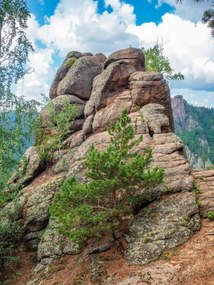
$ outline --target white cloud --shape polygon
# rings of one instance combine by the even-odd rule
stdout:
[[[177,88],[172,88],[171,91],[171,96],[173,97],[177,95],[183,95],[184,98],[187,102],[196,106],[202,106],[209,107],[214,107],[214,91],[208,92],[210,91],[197,90],[199,91],[186,88],[176,89]]]
[[[27,96],[28,99],[35,99],[40,100],[41,98],[41,93],[48,95],[49,87],[48,82],[50,78],[54,76],[51,66],[53,62],[52,55],[53,57],[53,50],[49,49],[39,49],[37,48],[34,53],[30,53],[29,58],[28,68],[30,69],[30,72],[25,75],[23,79],[18,82],[16,94],[19,96],[23,95]]]
[[[187,19],[193,21],[199,21],[202,17],[203,16],[203,12],[211,7],[211,2],[209,1],[202,1],[198,3],[194,2],[194,0],[183,0],[182,3],[180,1],[178,4],[176,0],[159,0],[158,3],[157,8],[163,4],[164,3],[166,3],[175,8],[175,14],[178,15],[184,19]]]
[[[172,68],[183,73],[186,81],[179,83],[181,87],[187,86],[193,89],[205,89],[214,88],[214,42],[210,34],[210,30],[200,22],[196,24],[190,21],[182,19],[181,17],[167,13],[162,18],[162,22],[158,25],[151,23],[142,24],[141,26],[131,25],[127,28],[127,31],[134,34],[139,38],[141,45],[146,47],[153,46],[158,42],[163,43],[164,49],[164,55],[169,58]]]
[[[80,1],[72,0],[61,0],[52,16],[46,19],[46,24],[40,26],[33,14],[29,22],[28,36],[32,41],[35,48],[35,53],[30,55],[30,66],[34,67],[34,72],[25,76],[24,83],[19,82],[18,91],[19,94],[24,92],[28,97],[36,97],[42,92],[48,94],[48,85],[53,79],[56,67],[53,61],[53,58],[59,57],[63,60],[67,52],[74,50],[78,50],[82,52],[102,52],[107,55],[116,50],[130,46],[137,47],[143,46],[147,48],[155,45],[158,41],[164,44],[164,53],[169,59],[173,68],[177,71],[182,72],[185,76],[185,81],[177,83],[173,83],[173,90],[192,90],[191,92],[199,94],[195,90],[205,90],[200,94],[205,94],[206,90],[214,90],[214,42],[211,37],[209,28],[199,22],[195,23],[173,14],[165,14],[162,18],[162,22],[157,25],[153,22],[149,23],[145,23],[140,26],[136,26],[136,17],[133,6],[118,0],[105,0],[106,7],[111,6],[112,12],[105,11],[100,15],[97,10],[97,2],[92,0],[84,0]],[[183,7],[186,8],[190,1],[186,0]],[[164,0],[174,5],[174,0]],[[191,13],[195,11],[192,7]],[[191,4],[195,7],[198,4]],[[176,11],[178,13],[178,7]]]
[[[134,24],[136,19],[134,13],[134,8],[130,5],[115,0],[113,1],[106,1],[106,5],[111,5],[114,10],[111,14],[106,11],[101,15],[97,13],[97,2],[90,0],[83,0],[79,2],[75,0],[61,0],[55,11],[54,15],[49,18],[47,24],[40,28],[38,34],[39,39],[47,46],[51,46],[60,51],[60,54],[63,56],[71,50],[99,52],[109,53],[113,50],[127,47],[131,44],[137,45],[138,43],[137,37],[126,32],[125,29],[129,24]],[[84,9],[81,7],[88,7]]]
[[[83,52],[101,52],[108,54],[115,50],[128,47],[129,45],[138,46],[139,42],[137,36],[126,32],[127,26],[135,23],[136,18],[134,14],[134,9],[131,5],[115,0],[106,1],[106,5],[111,5],[114,10],[110,13],[106,11],[102,14],[98,14],[97,7],[97,3],[92,0],[84,0],[80,1],[72,0],[61,0],[56,8],[54,15],[46,19],[46,24],[40,26],[33,14],[28,24],[29,28],[27,33],[29,38],[32,42],[35,49],[35,53],[30,55],[30,62],[29,66],[34,68],[34,72],[25,76],[24,81],[19,83],[17,94],[23,93],[30,97],[37,97],[39,93],[44,92],[47,94],[47,83],[53,79],[53,56],[57,54],[63,59],[68,52],[72,50],[77,50]]]

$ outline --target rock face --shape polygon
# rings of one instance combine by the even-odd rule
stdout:
[[[93,80],[97,75],[101,73],[102,68],[101,64],[96,57],[88,56],[83,56],[76,61],[68,71],[65,77],[59,82],[57,90],[57,95],[62,95],[67,94],[74,95],[84,100],[88,100],[89,99],[92,87]]]
[[[17,187],[24,186],[25,186],[30,183],[33,179],[40,171],[41,167],[41,163],[39,155],[35,147],[30,147],[26,152],[21,161],[20,160],[20,165],[18,169],[10,179],[7,183],[12,184]]]
[[[146,207],[139,213],[137,218],[130,226],[130,231],[127,236],[128,248],[126,255],[127,260],[131,263],[138,264],[145,264],[152,260],[155,260],[163,254],[168,249],[174,248],[190,238],[193,232],[199,229],[199,221],[198,208],[194,202],[194,193],[188,192],[184,193],[180,193],[174,194],[153,203]]]
[[[144,55],[140,49],[132,48],[127,48],[129,49],[125,49],[117,51],[113,53],[108,57],[104,63],[104,68],[105,70],[108,66],[110,64],[114,62],[119,61],[121,60],[126,61],[130,64],[134,66],[136,70],[140,70],[144,71],[145,69],[145,62]]]
[[[144,264],[159,258],[166,250],[186,242],[200,226],[200,220],[193,190],[194,179],[190,172],[190,168],[186,158],[183,142],[173,133],[173,123],[169,89],[161,74],[144,72],[144,55],[139,49],[125,49],[112,54],[104,61],[104,55],[83,55],[77,52],[70,53],[55,77],[50,93],[56,113],[61,112],[61,103],[66,97],[70,104],[76,104],[80,107],[78,115],[74,123],[82,122],[72,135],[63,142],[63,149],[55,153],[55,160],[41,173],[37,173],[38,163],[34,167],[30,177],[32,182],[28,185],[23,185],[18,199],[22,202],[20,209],[20,217],[25,227],[25,240],[29,248],[37,250],[40,264],[46,264],[53,259],[65,254],[77,254],[80,250],[64,237],[59,234],[49,215],[49,208],[59,188],[61,181],[74,175],[82,182],[86,182],[83,163],[91,144],[95,144],[100,149],[104,149],[110,143],[110,139],[107,128],[111,123],[115,122],[125,108],[128,110],[136,137],[143,134],[143,140],[135,149],[143,154],[148,147],[152,149],[153,155],[151,166],[161,166],[165,171],[164,183],[155,188],[145,192],[145,200],[135,207],[135,217],[124,237],[127,242],[127,249],[125,253],[128,262],[132,264]],[[48,106],[41,111],[41,116],[48,121]],[[67,69],[68,62],[75,57],[75,62]],[[19,177],[10,181],[11,185],[19,182]],[[26,174],[30,171],[28,164]]]
[[[200,213],[202,217],[207,218],[209,212],[213,212],[214,214],[214,170],[210,170],[204,171],[198,170],[197,172],[196,169],[193,173],[195,180],[195,182],[198,187],[199,191],[198,195],[198,199],[200,207]]]

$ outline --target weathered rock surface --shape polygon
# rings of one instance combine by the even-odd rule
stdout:
[[[66,75],[68,71],[72,66],[77,59],[83,55],[81,53],[76,51],[73,51],[69,53],[68,54],[62,65],[58,70],[56,74],[52,84],[51,85],[49,93],[49,96],[52,100],[53,99],[56,97],[57,97],[57,90],[59,83]]]
[[[150,133],[169,133],[171,130],[169,120],[165,113],[165,109],[162,105],[158,104],[150,104],[143,106],[141,110],[143,115],[142,120],[146,121],[147,124],[150,131]]]
[[[92,128],[94,133],[102,131],[106,129],[109,124],[117,120],[124,109],[126,109],[129,111],[132,105],[131,97],[129,92],[127,91],[123,91],[114,101],[112,104],[107,104],[109,105],[105,108],[100,109],[95,115],[94,117],[93,124],[93,128]]]
[[[60,175],[52,177],[44,173],[40,176],[35,179],[31,184],[24,188],[22,190],[19,194],[19,197],[25,197],[25,203],[22,208],[22,215],[21,217],[24,222],[24,226],[26,234],[25,240],[29,248],[36,249],[38,245],[40,238],[39,239],[40,231],[42,230],[47,226],[49,219],[49,208],[52,202],[54,195],[58,190],[58,186],[62,178]]]
[[[100,63],[104,64],[105,60],[106,60],[106,56],[105,55],[101,53],[98,53],[94,55],[100,62]]]
[[[199,201],[200,207],[200,213],[202,217],[207,218],[209,212],[213,212],[214,214],[214,170],[210,170],[204,171],[200,170],[196,171],[196,169],[193,173],[194,179],[195,177],[195,182],[198,187],[200,192],[197,197]]]
[[[47,229],[44,233],[41,238],[42,242],[39,243],[38,248],[38,260],[43,262],[44,264],[46,263],[50,263],[50,261],[57,257],[63,256],[63,255],[67,254],[71,255],[80,253],[80,249],[77,244],[72,243],[68,237],[65,237],[58,232],[58,225],[54,224],[53,220],[48,225]]]
[[[109,103],[117,96],[119,92],[124,90],[128,84],[128,79],[131,74],[135,71],[134,67],[122,61],[118,61],[120,62],[113,63],[98,76],[95,78],[94,82],[91,96],[85,107],[85,115],[86,117],[105,107]]]
[[[63,109],[64,108],[69,105],[75,105],[77,114],[76,113],[76,118],[83,118],[84,116],[84,112],[85,102],[77,97],[73,95],[60,95],[52,100],[41,110],[40,114],[42,121],[42,126],[45,127],[49,126],[51,122],[51,117],[58,115]]]
[[[159,284],[168,285],[176,285],[180,284],[179,281],[179,277],[178,279],[177,273],[179,270],[179,266],[174,266],[168,263],[164,264],[156,265],[150,268],[142,270],[142,271],[135,273],[132,277],[128,277],[128,278],[116,284],[119,285],[145,285],[149,284],[154,285],[161,285]]]
[[[69,70],[66,75],[60,82],[58,85],[57,91],[57,95],[61,95],[68,94],[74,95],[84,100],[88,100],[89,99],[92,87],[93,80],[97,75],[101,73],[102,69],[102,68],[101,64],[96,57],[89,56],[86,56],[79,58],[72,66]]]
[[[198,212],[198,207],[196,206],[194,193],[186,192],[171,195],[163,198],[152,203],[141,211],[129,227],[129,233],[126,237],[128,244],[128,249],[126,253],[126,257],[129,263],[133,264],[145,264],[160,257],[166,250],[174,248],[190,238],[194,232],[200,228],[200,218]]]
[[[34,147],[30,147],[25,153],[21,161],[20,160],[20,165],[18,169],[10,179],[8,182],[8,184],[17,188],[25,186],[30,183],[37,174],[39,174],[41,167],[41,161],[38,153],[36,148]]]
[[[127,60],[136,70],[140,70],[144,71],[145,69],[145,61],[143,52],[139,49],[133,48],[127,48],[129,49],[125,49],[117,51],[111,54],[106,60],[104,64],[104,69],[105,69],[112,63],[121,60]]]
[[[171,132],[172,131],[174,130],[171,103],[170,95],[168,86],[162,75],[159,73],[136,72],[131,75],[129,79],[129,86],[131,91],[131,95],[133,99],[133,103],[136,105],[140,105],[140,106],[149,104],[150,103],[157,103],[163,105],[165,108],[166,115],[167,115],[170,121]]]

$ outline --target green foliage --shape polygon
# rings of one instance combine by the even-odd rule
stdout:
[[[75,63],[77,59],[75,58],[70,58],[66,65],[68,68],[72,67],[74,63]]]
[[[27,39],[25,31],[27,27],[27,21],[30,16],[30,13],[27,7],[26,1],[22,0],[1,0],[0,5],[0,76],[1,88],[12,85],[11,83],[23,77],[26,72],[25,66],[28,56],[29,50],[32,50],[32,45]]]
[[[30,128],[26,127],[26,122],[31,122],[32,116],[35,110],[35,102],[29,101],[25,101],[22,97],[19,98],[12,94],[10,88],[12,84],[17,82],[26,72],[26,65],[28,54],[32,47],[26,36],[25,31],[27,27],[27,21],[30,16],[30,14],[27,8],[26,1],[22,0],[1,0],[0,3],[0,107],[1,105],[0,114],[0,191],[2,191],[5,183],[12,171],[14,170],[18,155],[23,153],[23,147],[26,141],[26,137],[30,132]],[[11,114],[14,113],[15,115],[11,123]]]
[[[186,215],[183,217],[184,221],[189,222],[191,219],[192,218],[188,215]]]
[[[207,24],[208,24],[208,26],[211,30],[211,34],[214,38],[214,9],[210,8],[212,9],[205,10],[203,14],[202,21],[202,23]],[[194,0],[194,2],[203,2],[206,0]],[[212,8],[213,6],[214,8],[214,1],[212,0],[210,0]],[[182,0],[177,0],[177,3],[181,3],[184,1]]]
[[[214,211],[212,211],[208,212],[208,216],[207,214],[208,219],[213,220],[214,220]]]
[[[36,113],[36,109],[35,105],[30,105],[30,103],[24,102],[19,101],[14,107],[15,109],[11,111],[6,111],[0,112],[0,193],[3,186],[11,174],[15,169],[17,167],[18,161],[26,149],[28,142],[32,141],[32,127],[34,119]]]
[[[200,196],[199,195],[201,192],[200,188],[198,186],[194,186],[194,191],[196,196]]]
[[[31,135],[31,123],[35,115],[36,109],[36,103],[33,101],[27,101],[22,97],[18,97],[11,93],[11,85],[15,83],[27,73],[26,67],[29,51],[32,50],[32,45],[28,40],[25,32],[30,14],[25,0],[0,0],[0,209],[9,200],[14,198],[13,194],[11,195],[5,192],[6,182],[17,163],[18,157],[24,153],[26,142]],[[2,273],[6,265],[10,264],[17,259],[14,255],[16,246],[22,234],[21,226],[15,221],[8,221],[6,216],[3,217],[1,212],[0,231],[0,279],[2,279]]]
[[[150,149],[146,150],[145,154],[140,154],[133,149],[142,141],[142,137],[134,139],[134,130],[130,124],[130,118],[128,117],[127,110],[124,110],[118,120],[108,130],[111,138],[111,142],[105,150],[101,151],[97,149],[94,145],[91,145],[86,159],[85,164],[87,170],[86,175],[90,181],[86,184],[79,183],[74,176],[66,181],[61,185],[61,190],[55,198],[54,203],[51,208],[51,216],[61,224],[60,231],[63,234],[70,237],[75,242],[83,242],[92,237],[100,238],[110,231],[114,236],[120,224],[133,218],[133,202],[136,197],[141,197],[144,190],[154,186],[162,182],[164,173],[162,169],[158,168],[148,168],[152,157],[152,153]]]
[[[195,185],[193,190],[194,190],[195,195],[196,199],[196,204],[199,208],[201,205],[200,195],[201,191],[200,188],[196,185]]]
[[[38,117],[35,123],[34,127],[34,131],[36,140],[35,142],[38,152],[43,163],[45,168],[52,161],[54,152],[59,151],[62,147],[63,140],[72,132],[72,123],[77,114],[78,106],[69,103],[68,100],[64,100],[62,103],[60,112],[57,112],[55,105],[51,102],[49,102],[47,107],[48,111],[48,115],[49,117],[47,129],[51,130],[51,134],[45,132],[45,130],[41,128],[42,120],[41,116]]]
[[[142,48],[142,50],[144,53],[145,57],[145,61],[146,71],[161,72],[165,76],[166,80],[183,80],[184,78],[184,76],[179,72],[177,73],[172,69],[168,58],[163,55],[164,48],[161,45],[157,44],[153,47],[148,49]]]
[[[209,25],[207,26],[211,29],[211,33],[214,38],[214,9],[210,9],[205,11],[204,12],[202,19],[202,22]]]
[[[0,281],[3,281],[4,277],[3,274],[6,267],[10,267],[10,270],[13,264],[18,261],[18,257],[15,254],[16,248],[18,243],[20,242],[23,232],[22,226],[16,221],[11,222],[13,221],[8,222],[8,221],[1,220],[0,225]]]

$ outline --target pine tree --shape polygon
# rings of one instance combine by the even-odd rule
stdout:
[[[138,145],[142,140],[142,136],[136,139],[134,137],[134,130],[130,123],[127,110],[124,110],[118,120],[108,129],[111,141],[108,147],[103,151],[98,150],[94,145],[91,145],[85,162],[86,170],[86,174],[89,179],[89,183],[85,184],[79,183],[75,177],[65,181],[62,185],[60,191],[55,198],[54,203],[51,208],[51,215],[60,225],[60,232],[65,235],[70,237],[74,242],[84,242],[93,237],[102,238],[106,233],[110,233],[115,237],[120,224],[131,220],[133,216],[133,203],[136,198],[141,199],[144,190],[154,186],[162,182],[163,178],[163,170],[159,168],[150,168],[149,165],[152,157],[152,153],[150,149],[146,150],[144,155],[135,151],[134,147]]]

